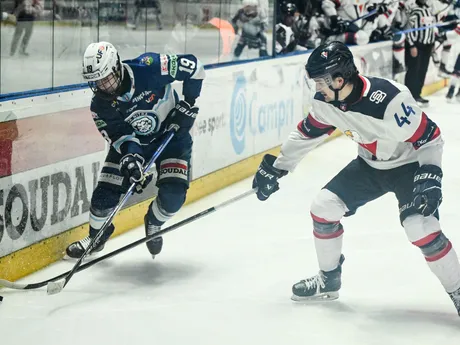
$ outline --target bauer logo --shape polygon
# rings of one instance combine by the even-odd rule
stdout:
[[[288,89],[283,89],[283,85],[273,86],[265,86],[255,82],[254,84],[248,83],[244,75],[238,75],[236,78],[230,108],[230,134],[233,148],[236,154],[242,154],[248,146],[248,142],[253,143],[255,151],[265,139],[269,143],[283,139],[286,134],[283,130],[289,130],[294,123],[294,99],[290,94]]]

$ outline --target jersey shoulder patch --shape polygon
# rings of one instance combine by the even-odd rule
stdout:
[[[370,116],[374,118],[382,120],[383,119],[388,105],[402,90],[388,80],[376,77],[366,77],[362,79],[365,83],[363,96],[361,100],[350,106],[349,110],[351,111],[358,112],[366,116]]]

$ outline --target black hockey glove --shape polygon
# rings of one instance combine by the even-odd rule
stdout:
[[[375,13],[365,18],[365,20],[372,22],[380,15],[383,14],[388,11],[388,8],[386,4],[382,3],[378,4],[376,4],[370,5],[367,9],[367,10],[369,13],[373,11],[375,11]]]
[[[199,108],[192,106],[187,102],[185,100],[181,100],[180,102],[176,104],[174,112],[171,116],[171,121],[167,129],[176,131],[176,135],[179,136],[183,135],[189,132],[193,125],[197,115]]]
[[[264,201],[268,199],[270,195],[279,190],[278,179],[286,175],[288,172],[284,170],[276,169],[273,165],[277,157],[266,153],[254,177],[253,182],[252,188],[257,188],[257,198],[262,201]]]
[[[443,175],[442,171],[438,166],[432,165],[422,165],[416,172],[414,178],[414,185],[413,196],[414,206],[418,213],[427,216],[434,214],[442,202],[442,198],[441,183]]]
[[[142,171],[143,171],[144,158],[138,154],[127,154],[121,158],[120,163],[120,171],[123,176],[128,179],[131,184],[136,183],[135,191],[140,194],[144,188],[148,185],[154,176],[149,174],[144,175]]]
[[[341,17],[335,15],[330,17],[331,25],[331,34],[336,35],[342,34],[343,33],[347,30],[349,23],[344,21]]]

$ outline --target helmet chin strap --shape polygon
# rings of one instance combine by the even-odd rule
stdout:
[[[336,89],[331,86],[328,87],[333,91],[334,91],[334,101],[339,101],[338,96],[339,98],[339,92],[344,88],[346,84],[345,79],[344,82],[342,86],[340,88]]]

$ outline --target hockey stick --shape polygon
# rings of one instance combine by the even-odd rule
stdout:
[[[80,266],[85,257],[90,253],[94,246],[101,237],[107,227],[112,221],[114,217],[123,206],[129,198],[133,193],[137,183],[132,183],[128,190],[121,200],[114,209],[109,215],[102,225],[99,231],[93,239],[82,255],[68,274],[64,279],[56,282],[50,282],[47,287],[47,293],[50,295],[59,293],[68,283],[76,271]],[[173,137],[175,133],[174,131],[169,131],[166,138],[153,155],[148,164],[144,167],[143,172],[144,174],[148,173],[151,168],[158,157],[163,151],[167,145]]]
[[[395,33],[395,34],[408,33],[418,31],[422,31],[428,29],[441,27],[454,24],[458,24],[460,21],[460,20],[454,20],[452,21],[451,21],[439,24],[435,24],[427,26],[416,28],[412,28],[400,31]]]
[[[252,189],[241,194],[222,203],[207,209],[203,211],[151,235],[145,237],[127,245],[95,259],[80,266],[76,269],[75,273],[85,270],[95,264],[115,256],[119,254],[151,240],[156,237],[158,237],[175,230],[183,226],[200,219],[240,200],[254,193],[257,189]],[[10,289],[23,290],[31,290],[43,287],[50,283],[66,277],[71,271],[68,271],[53,278],[37,283],[24,284],[11,282],[7,280],[0,279],[0,286],[2,286]]]
[[[365,19],[375,14],[376,12],[377,14],[377,9],[375,9],[371,11],[366,14],[351,21],[348,23],[354,23],[360,20]]]

